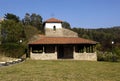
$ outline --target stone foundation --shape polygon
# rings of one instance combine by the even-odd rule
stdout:
[[[97,61],[97,54],[95,53],[74,53],[74,59],[77,60],[86,60],[93,61]]]
[[[31,53],[31,57],[30,55],[31,59],[38,60],[57,60],[57,54],[53,53],[44,53],[46,54],[40,53]]]
[[[41,53],[31,53],[31,59],[38,60],[57,60],[58,58],[57,57],[57,53],[43,53],[45,54]],[[76,60],[86,60],[93,61],[97,61],[97,54],[95,53],[74,53],[73,55],[73,59]]]

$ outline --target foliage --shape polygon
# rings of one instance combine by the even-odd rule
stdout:
[[[11,43],[5,43],[0,46],[1,50],[0,51],[2,51],[3,52],[5,56],[11,57],[20,58],[25,52],[25,46],[21,44]]]
[[[120,27],[119,26],[117,27],[106,28],[92,29],[77,28],[76,26],[76,28],[72,28],[72,30],[78,33],[79,37],[81,37],[94,40],[100,43],[97,45],[97,49],[100,51],[105,52],[112,52],[112,49],[117,48],[115,52],[117,53],[114,53],[118,56],[116,57],[120,57],[120,54],[116,51],[119,51],[120,47],[120,40],[119,42],[120,38],[120,35],[119,37],[120,33]],[[112,45],[111,41],[112,43],[112,41],[116,42]]]
[[[5,53],[5,55],[13,57],[20,57],[23,53],[24,55],[23,51],[24,52],[26,45],[27,47],[27,42],[28,42],[30,38],[39,33],[41,27],[41,32],[42,30],[42,17],[39,15],[34,14],[30,15],[27,13],[24,19],[23,23],[20,22],[19,17],[13,14],[9,13],[8,13],[6,14],[5,15],[5,19],[2,23],[1,21],[0,31],[1,30],[2,37],[0,37],[2,42],[1,49],[3,50],[0,50],[1,51]],[[20,42],[20,40],[22,40],[21,44],[19,44]]]
[[[2,41],[5,42],[20,42],[18,41],[22,38],[23,26],[21,23],[16,23],[15,21],[11,20],[5,20],[5,21],[1,23],[1,25],[2,29],[1,27],[2,35]]]
[[[98,52],[97,55],[97,60],[100,61],[105,61],[114,62],[118,61],[118,56],[114,53],[108,52],[102,53],[104,52]]]
[[[31,14],[27,13],[26,12],[25,17],[26,18],[22,19],[23,24],[26,25],[30,25],[30,20],[31,22],[30,15]]]
[[[33,13],[31,15],[28,13],[26,13],[26,14],[22,21],[24,25],[30,25],[36,27],[39,31],[43,31],[42,21],[42,17],[40,15]]]
[[[18,16],[15,15],[11,13],[7,13],[6,15],[5,13],[5,18],[4,16],[5,20],[12,20],[16,22],[19,22],[20,21]]]
[[[30,38],[32,37],[40,32],[34,27],[29,25],[26,25],[24,28],[24,32],[26,40],[32,39]]]
[[[99,42],[99,43],[96,48],[97,48],[98,51],[102,51],[104,53],[100,54],[98,52],[98,60],[101,61],[112,61],[116,60],[114,61],[120,60],[120,43],[119,39],[120,41],[120,35],[119,37],[120,31],[120,27],[113,27],[111,28],[106,28],[92,29],[77,28],[73,28],[72,30],[78,33],[79,37],[81,37],[94,40],[98,42]],[[112,43],[112,41],[116,42],[112,45],[111,41]],[[114,55],[110,53],[113,52],[114,54]]]
[[[62,23],[62,27],[67,29],[71,29],[71,27],[69,23],[65,21]]]
[[[114,47],[113,52],[117,57],[120,62],[120,47],[116,47],[118,46]]]

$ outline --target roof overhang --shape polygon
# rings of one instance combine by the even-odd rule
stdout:
[[[82,38],[74,37],[43,37],[35,41],[27,43],[30,45],[34,45],[43,44],[97,44],[98,42],[86,39]]]

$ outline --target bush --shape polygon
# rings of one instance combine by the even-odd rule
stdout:
[[[105,61],[114,62],[118,61],[118,56],[115,54],[110,53],[112,52],[103,52],[105,53],[101,52],[98,52],[97,55],[97,60],[100,61]]]
[[[18,58],[22,56],[24,54],[25,50],[25,46],[21,44],[11,43],[6,43],[1,46],[2,50],[3,53],[4,51],[5,56]]]
[[[117,56],[119,61],[120,61],[120,47],[115,47],[114,52]]]

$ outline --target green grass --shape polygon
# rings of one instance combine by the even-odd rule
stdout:
[[[120,81],[120,62],[112,63],[114,62],[97,62],[83,61],[65,60],[49,61],[31,60],[27,60],[27,61],[22,63],[6,67],[0,67],[0,81]]]

